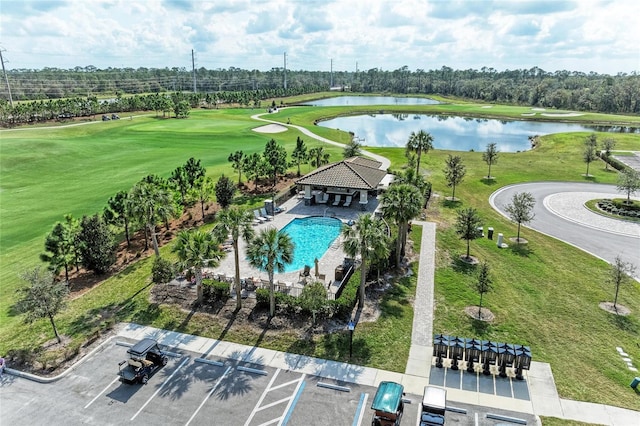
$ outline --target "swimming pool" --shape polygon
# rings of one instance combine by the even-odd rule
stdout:
[[[295,245],[293,258],[293,262],[285,267],[285,272],[291,272],[303,269],[305,265],[314,268],[314,260],[322,257],[334,241],[340,234],[342,226],[341,220],[334,218],[322,217],[295,218],[279,231],[288,234]]]

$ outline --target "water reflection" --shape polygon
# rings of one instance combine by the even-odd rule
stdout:
[[[337,97],[311,101],[303,103],[303,105],[322,106],[356,106],[379,105],[430,105],[439,104],[440,102],[431,99],[423,98],[380,96],[341,96]]]
[[[409,114],[372,114],[359,116],[340,117],[318,123],[321,126],[353,132],[360,139],[362,144],[370,146],[404,147],[411,132],[416,132],[422,129],[430,133],[434,137],[433,148],[463,151],[484,151],[488,143],[495,142],[500,152],[516,152],[530,149],[529,136],[556,133],[606,131],[632,133],[640,133],[640,129],[617,126],[588,126],[576,124],[549,122],[515,121],[437,115]]]

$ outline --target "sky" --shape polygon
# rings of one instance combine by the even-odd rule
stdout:
[[[492,68],[498,71],[538,67],[549,72],[561,70],[610,74],[640,72],[640,2],[636,0],[539,0],[535,1],[503,0],[201,0],[0,0],[0,47],[8,69],[70,68],[93,66],[99,68],[192,68],[192,49],[196,68],[217,69],[239,68],[264,71],[283,66],[286,52],[286,69],[320,71],[365,71],[371,69],[394,70],[406,66],[410,71],[439,69],[445,66],[455,69],[473,69]]]

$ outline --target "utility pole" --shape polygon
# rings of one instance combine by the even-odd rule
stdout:
[[[333,88],[333,59],[331,59],[330,62],[330,89]]]
[[[283,80],[283,86],[285,90],[287,89],[287,85],[286,70],[286,52],[284,52],[284,66],[283,71],[284,69]]]
[[[357,77],[358,71],[358,63],[356,60],[355,67],[355,72],[353,77],[352,80],[351,90],[353,90],[353,88],[355,85]]]
[[[8,79],[2,54],[3,49],[0,49],[0,61],[2,65],[2,69],[4,76],[5,81],[7,88],[11,107],[13,107],[13,103],[12,96]]]
[[[192,61],[193,79],[193,92],[196,93],[197,93],[196,79],[195,60],[194,56],[194,52],[193,48],[191,52],[192,54]]]

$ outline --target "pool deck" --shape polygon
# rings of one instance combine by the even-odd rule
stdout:
[[[314,216],[321,216],[334,217],[341,220],[345,223],[350,220],[354,220],[362,213],[372,214],[378,205],[378,199],[370,198],[365,211],[361,211],[359,203],[354,203],[349,207],[338,207],[323,205],[304,206],[304,199],[295,196],[277,207],[284,208],[284,211],[273,216],[269,216],[270,221],[253,226],[256,232],[271,227],[281,229],[293,219]],[[328,290],[335,294],[338,288],[335,282],[335,268],[343,263],[345,256],[341,242],[343,237],[339,236],[319,260],[318,265],[319,274],[325,274],[325,282],[328,286]],[[298,295],[304,286],[305,282],[315,281],[315,265],[311,265],[311,279],[306,281],[300,277],[301,270],[280,274],[276,272],[274,276],[274,283],[281,283],[291,294]],[[246,242],[241,238],[239,242],[240,258],[240,279],[253,279],[257,284],[263,280],[267,281],[268,277],[266,273],[250,266],[245,258],[246,248]],[[205,268],[205,272],[216,275],[225,275],[230,282],[235,275],[235,268],[233,251],[229,251],[226,256],[216,268]]]

